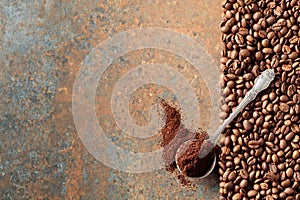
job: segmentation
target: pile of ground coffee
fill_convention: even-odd
[[[209,148],[207,145],[204,146],[208,147],[210,151],[211,150],[205,157],[201,158],[199,158],[199,153],[202,146],[203,148],[203,141],[207,138],[207,134],[200,134],[198,138],[193,140],[188,141],[187,146],[181,147],[177,153],[177,159],[176,161],[178,166],[183,174],[190,177],[199,177],[204,176],[211,168],[211,164],[212,166],[215,157],[215,153],[213,148],[211,144]]]
[[[161,104],[164,109],[165,113],[165,124],[162,130],[161,131],[162,135],[162,139],[161,146],[164,148],[163,153],[163,157],[167,170],[172,172],[176,169],[175,156],[177,150],[180,146],[181,144],[190,139],[196,138],[198,137],[198,133],[189,131],[190,130],[185,129],[183,124],[181,124],[181,114],[179,110],[169,105],[166,101],[162,101]]]
[[[270,87],[258,95],[255,101],[248,105],[244,110],[230,125],[225,131],[224,137],[221,143],[222,147],[219,165],[220,181],[220,199],[231,199],[235,200],[244,199],[300,199],[300,116],[300,33],[300,3],[296,0],[260,0],[256,1],[248,0],[225,0],[222,5],[223,13],[223,21],[221,25],[223,47],[221,61],[222,81],[224,98],[221,105],[222,112],[221,116],[224,120],[233,110],[253,85],[256,77],[267,68],[273,68],[276,73],[275,81],[271,83]]]

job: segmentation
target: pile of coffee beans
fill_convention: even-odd
[[[255,79],[264,69],[273,68],[276,73],[275,79],[266,90],[260,93],[256,99],[246,107],[224,131],[224,136],[221,142],[221,152],[219,164],[220,182],[220,199],[246,200],[251,199],[275,199],[300,200],[300,83],[300,1],[292,0],[226,0],[222,3],[223,15],[223,20],[221,27],[223,47],[220,60],[221,64],[223,93],[224,97],[221,103],[221,118],[226,119],[253,85]]]

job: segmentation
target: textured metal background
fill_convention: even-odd
[[[119,33],[133,28],[150,27],[158,27],[167,28],[188,35],[201,43],[214,59],[217,68],[220,48],[220,35],[218,29],[221,16],[221,10],[220,2],[207,0],[167,1],[160,0],[152,1],[137,1],[119,0],[115,1],[25,0],[1,0],[0,5],[0,138],[0,199],[218,199],[218,175],[212,175],[207,179],[196,182],[196,187],[192,188],[184,187],[180,184],[175,174],[171,174],[162,169],[151,173],[133,174],[118,171],[107,167],[92,157],[83,145],[77,134],[73,121],[71,106],[72,100],[72,89],[76,74],[83,59],[95,46],[107,38]],[[193,75],[193,70],[187,63],[167,53],[153,50],[147,52],[141,51],[133,52],[114,64],[117,70],[118,64],[123,65],[129,60],[168,62],[182,70],[188,75]],[[153,90],[147,88],[140,93],[135,95],[143,100],[145,105],[150,104],[153,98],[144,96]],[[106,110],[101,110],[99,120],[104,123],[109,121],[109,115]],[[105,91],[98,95],[101,101],[110,96],[109,91]],[[114,84],[114,70],[107,72],[112,78],[106,84]],[[194,76],[197,83],[201,83],[201,77]],[[137,109],[138,105],[133,105],[133,110]],[[119,136],[111,135],[112,139]]]

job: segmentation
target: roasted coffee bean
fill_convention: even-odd
[[[278,162],[278,158],[277,154],[274,154],[273,153],[272,158],[273,163],[277,163]]]
[[[271,163],[273,164],[270,164],[270,171],[275,174],[277,173],[277,165],[276,167],[275,163]]]
[[[268,189],[269,187],[267,183],[261,183],[260,186],[263,191],[269,190]]]
[[[285,136],[286,141],[287,140],[288,141],[292,140],[295,134],[294,132],[291,132],[289,133]]]
[[[274,46],[273,50],[275,53],[279,53],[281,50],[281,46],[282,48],[281,44],[276,44],[278,45]]]
[[[281,66],[283,67],[282,68],[283,70],[288,72],[292,70],[293,69],[291,65],[289,64],[285,64]]]
[[[251,56],[250,55],[250,54],[249,50],[245,49],[243,49],[240,51],[240,55],[243,57]]]
[[[244,179],[240,182],[240,187],[242,188],[246,188],[248,185],[248,180]]]
[[[299,153],[300,150],[295,150],[292,155],[292,158],[295,160],[299,158],[300,152]]]
[[[232,182],[228,182],[230,183],[226,183],[224,186],[224,188],[228,191],[234,188],[234,186]]]
[[[264,56],[262,52],[260,51],[259,51],[255,53],[255,59],[259,61],[263,60],[264,58]]]
[[[240,176],[245,179],[247,179],[249,176],[248,172],[244,169],[241,169],[240,172]]]
[[[244,120],[243,123],[243,125],[244,129],[248,131],[252,129],[252,125],[248,120]]]
[[[281,185],[284,187],[288,187],[292,184],[291,183],[290,179],[287,179],[283,181],[282,180]]]
[[[287,177],[291,178],[292,177],[294,172],[292,168],[288,168],[286,171],[286,173]]]
[[[293,60],[298,57],[298,53],[296,52],[291,52],[288,56],[289,58]]]
[[[254,78],[252,74],[250,73],[248,73],[243,76],[244,80],[249,81],[253,79]]]
[[[257,195],[257,191],[255,190],[250,190],[247,194],[247,195],[249,198],[253,197]]]
[[[289,105],[285,103],[280,103],[279,109],[284,112],[288,112],[289,110]]]
[[[247,35],[249,32],[250,31],[246,28],[240,28],[239,31],[240,34],[243,35]]]
[[[243,35],[242,35],[238,33],[235,35],[235,42],[240,45],[244,44],[245,40],[244,42],[244,38]]]
[[[258,141],[252,140],[248,142],[248,146],[253,149],[256,149],[260,147],[258,146],[260,146]]]
[[[237,176],[236,172],[234,171],[233,171],[229,174],[228,179],[228,180],[233,181],[234,181]]]
[[[262,51],[264,54],[269,54],[273,53],[273,49],[271,48],[263,48]]]
[[[287,187],[284,191],[284,193],[285,193],[289,195],[293,194],[294,191],[293,188],[289,187],[288,189]]]
[[[243,196],[241,195],[243,194],[237,193],[233,195],[232,200],[242,200]]]
[[[253,14],[253,20],[256,21],[257,21],[262,18],[263,14],[259,11]]]
[[[256,158],[254,157],[249,157],[247,160],[247,164],[250,166],[254,164],[256,162]]]

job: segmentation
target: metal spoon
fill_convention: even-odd
[[[267,88],[270,84],[273,79],[274,79],[275,75],[274,69],[266,69],[260,76],[259,75],[255,81],[253,88],[247,92],[245,96],[241,102],[238,106],[223,123],[208,139],[205,139],[203,143],[199,152],[199,158],[203,158],[213,149],[216,144],[218,138],[227,125],[244,109],[246,105],[247,105],[255,99],[258,93]],[[181,172],[181,170],[177,162],[179,157],[178,152],[187,149],[192,142],[192,140],[188,140],[181,145],[177,151],[175,157],[176,165],[180,172]],[[213,170],[216,163],[216,155],[214,155],[214,159],[211,165],[211,166],[210,170],[206,171],[208,172],[202,176],[196,178],[203,178],[209,175]]]

